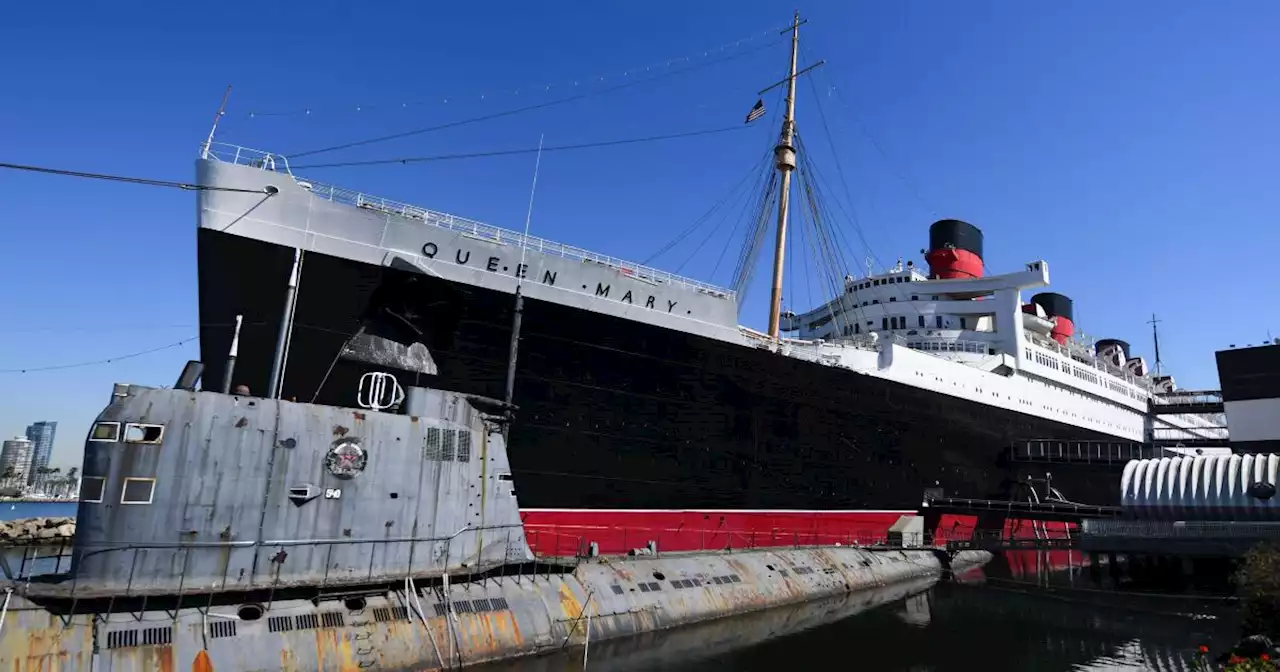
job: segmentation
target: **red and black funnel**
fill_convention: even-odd
[[[1061,294],[1049,292],[1036,294],[1032,298],[1032,302],[1040,306],[1050,320],[1054,322],[1054,326],[1050,333],[1051,337],[1060,344],[1065,344],[1074,333],[1073,310],[1073,304],[1070,298]]]
[[[929,249],[924,257],[930,266],[930,277],[938,279],[954,279],[979,278],[983,276],[983,235],[980,229],[963,221],[952,219],[943,219],[932,224],[929,231]]]

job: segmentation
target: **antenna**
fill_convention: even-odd
[[[506,379],[504,400],[507,407],[506,413],[510,416],[514,390],[515,376],[523,307],[522,285],[526,270],[525,261],[528,244],[528,238],[541,156],[545,134],[540,135],[538,152],[536,156],[535,163],[524,232],[524,237],[521,242],[521,253],[520,262],[516,269],[517,283],[515,293],[515,305],[513,313],[512,333],[509,348],[509,358]]]
[[[808,22],[802,19],[796,10],[791,26],[783,34],[789,30],[792,36],[789,74],[787,78],[761,90],[760,96],[783,83],[787,85],[786,107],[779,142],[775,149],[775,165],[781,176],[776,244],[773,271],[768,335],[774,340],[778,340],[782,287],[785,256],[791,174],[796,167],[796,151],[793,144],[794,136],[795,83],[798,76],[822,65],[826,61],[821,61],[798,72],[797,68],[799,27]]]
[[[1161,362],[1158,335],[1158,330],[1157,325],[1160,321],[1153,312],[1151,320],[1147,323],[1152,325],[1155,356],[1155,368],[1156,376],[1161,376]]]
[[[231,88],[229,84],[226,89],[218,110],[214,117],[211,129],[206,141],[202,149],[201,158],[207,159],[220,118],[225,114],[225,109]]]

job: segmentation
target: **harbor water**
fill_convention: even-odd
[[[1198,669],[1199,645],[1209,646],[1214,653],[1225,650],[1239,640],[1238,606],[1222,596],[1136,592],[1094,588],[1087,572],[1077,568],[1039,576],[1009,576],[997,561],[989,573],[965,576],[962,581],[938,583],[922,593],[795,633],[752,645],[726,649],[717,645],[731,633],[753,630],[753,621],[772,617],[757,614],[706,626],[705,632],[692,634],[705,645],[690,647],[674,634],[630,646],[618,642],[588,647],[587,670],[703,672],[709,670],[773,671],[791,669],[849,669],[912,672],[967,672],[978,669],[994,672],[1091,672],[1184,671]],[[584,669],[582,649],[540,659],[478,667],[485,672],[537,672]]]

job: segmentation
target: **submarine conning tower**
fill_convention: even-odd
[[[390,403],[351,409],[215,392],[116,385],[110,405],[95,420],[86,443],[72,572],[78,594],[175,594],[375,583],[474,571],[532,559],[522,528],[504,441],[504,417],[476,397],[422,388],[403,389],[389,374],[375,373]]]
[[[1068,297],[1059,293],[1046,292],[1035,294],[1032,298],[1032,303],[1040,306],[1054,325],[1050,332],[1050,336],[1061,345],[1065,345],[1074,333],[1073,310],[1073,301]]]
[[[929,248],[924,257],[930,266],[930,277],[938,279],[963,279],[983,277],[983,235],[980,229],[968,223],[953,219],[945,219],[934,222],[929,228]]]

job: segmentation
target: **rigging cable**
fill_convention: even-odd
[[[923,191],[912,181],[907,178],[904,172],[888,155],[856,112],[854,107],[846,102],[842,94],[842,90],[831,81],[831,77],[824,71],[823,76],[827,79],[829,90],[834,92],[838,101],[845,108],[860,130],[906,190],[932,215],[935,220],[940,218],[936,211],[927,201],[923,195]],[[814,94],[816,100],[817,96],[815,87]],[[842,173],[838,165],[837,172]],[[824,117],[823,124],[827,125]],[[803,54],[803,45],[801,49]]]
[[[738,306],[740,311],[745,302],[746,293],[757,263],[764,237],[769,227],[768,219],[771,212],[775,211],[777,203],[780,198],[779,181],[779,173],[773,169],[773,160],[767,163],[768,180],[761,190],[756,210],[754,227],[745,233],[733,274],[732,287],[739,297]],[[780,87],[775,97],[775,104],[782,100],[782,91]],[[770,140],[770,150],[777,144],[777,140]]]
[[[761,190],[765,188],[768,181],[767,168],[767,163],[763,163],[764,169],[757,168],[756,178],[752,183],[752,189],[747,192],[742,199],[736,215],[732,217],[734,224],[730,231],[729,238],[731,240],[746,217],[754,202],[758,201]],[[731,210],[726,210],[715,225],[691,252],[687,258],[679,265],[676,272],[682,272],[683,268],[692,262],[696,256],[730,219]],[[717,262],[709,275],[710,279],[715,276],[728,245],[725,245],[717,258]]]
[[[759,198],[759,194],[768,182],[768,173],[771,169],[770,157],[772,153],[771,147],[766,153],[764,162],[756,162],[756,179],[753,184],[753,190],[748,192],[748,196],[743,198],[737,215],[734,219],[735,223],[730,235],[730,239],[751,208],[752,203]],[[725,211],[719,222],[714,226],[689,255],[676,269],[677,273],[682,272],[683,268],[694,260],[697,254],[719,231],[728,220],[731,209]],[[718,268],[718,262],[710,277],[714,277],[714,273]],[[749,194],[756,194],[756,198],[751,198]],[[721,258],[724,254],[722,249]]]
[[[113,363],[179,347],[199,339],[198,335],[164,345],[148,349],[102,359],[66,364],[0,369],[0,373],[27,373],[71,369]],[[214,329],[235,329],[237,323],[210,323],[199,325],[182,324],[153,326],[140,325],[94,326],[81,329],[67,328],[69,330],[98,330],[118,328],[123,329],[141,328],[146,330],[169,328],[198,328],[202,331]],[[23,333],[50,331],[55,329],[38,329],[0,330],[0,332]],[[269,324],[263,320],[253,322],[241,322],[240,328],[264,326]]]
[[[728,127],[705,129],[679,133],[564,145],[516,149],[399,158],[296,165],[290,167],[290,171],[309,169],[344,167],[357,167],[394,164],[404,164],[479,158],[485,158],[542,152],[561,151],[644,143],[709,135],[744,130],[749,127],[737,125]]]
[[[10,163],[0,163],[0,168],[39,173],[82,178],[121,182],[150,186],[174,188],[191,191],[210,191],[275,195],[275,187],[265,187],[261,189],[250,189],[208,186],[189,183],[108,174],[94,173]]]
[[[656,76],[624,83],[596,91],[577,94],[540,103],[412,130],[295,153],[287,154],[292,159],[393,140],[495,119],[576,101],[590,97],[614,92],[639,85],[698,70],[713,65],[743,57],[774,45],[781,44],[785,40],[777,40],[760,45],[756,48],[682,69],[661,74]]]
[[[777,142],[775,135],[777,131],[766,126],[767,131],[764,136],[766,147],[765,151],[766,157],[762,165],[763,169],[760,180],[754,191],[758,197],[753,201],[757,204],[752,209],[752,201],[744,201],[743,208],[728,237],[729,241],[734,240],[740,227],[746,219],[747,211],[755,212],[754,220],[758,225],[762,212],[768,210],[773,197],[770,192],[773,188],[773,181],[776,174],[774,168],[774,149]],[[723,248],[711,273],[712,278],[717,273],[729,248],[727,243]],[[773,101],[775,109],[782,109],[783,89],[779,87]],[[747,245],[750,238],[750,233],[744,233],[743,246]],[[738,304],[739,312],[745,303],[740,296]],[[749,274],[743,284],[744,288],[750,278]]]
[[[890,283],[893,287],[893,291],[901,301],[908,302],[911,308],[916,314],[918,319],[924,316],[915,302],[908,301],[909,291],[904,287],[898,286],[904,283]],[[809,163],[809,170],[815,176],[814,188],[820,193],[823,189],[821,185],[827,181],[812,163]],[[835,220],[834,214],[825,204],[827,200],[832,200],[840,210],[844,212],[844,207],[838,198],[830,199],[823,199],[819,197],[823,208],[827,213],[828,220]],[[881,261],[864,237],[860,236],[868,253],[882,269],[887,269],[886,265]],[[845,211],[846,217],[853,220],[860,233],[861,229],[855,213],[851,215]],[[840,229],[835,227],[835,237],[840,238]],[[845,247],[851,247],[846,239],[844,243]]]
[[[90,366],[113,363],[183,346],[194,341],[198,340],[199,336],[194,336],[176,342],[157,347],[108,358],[90,361],[69,364],[16,368],[0,369],[0,373],[11,373],[24,374],[28,373],[79,368]]]
[[[722,52],[759,39],[778,35],[782,28],[776,28],[755,33],[743,38],[723,43],[717,48],[704,49],[694,54],[647,65],[633,67],[623,70],[613,70],[611,74],[601,74],[586,76],[569,80],[561,80],[561,84],[549,84],[545,83],[509,89],[493,91],[494,97],[506,94],[520,95],[522,91],[549,91],[554,88],[579,86],[581,82],[592,82],[650,72],[660,68],[667,68],[680,63]],[[358,113],[379,110],[385,108],[405,109],[438,103],[446,104],[451,101],[469,99],[470,96],[477,96],[479,100],[485,100],[492,96],[483,92],[469,94],[469,96],[451,96],[406,102],[392,103],[357,104],[344,110]],[[250,110],[244,116],[250,118],[266,117],[311,116],[316,110],[315,106],[298,109],[266,112]],[[786,42],[779,40],[774,43]]]
[[[834,278],[843,276],[838,260],[832,258],[828,243],[824,225],[821,219],[819,203],[813,189],[810,166],[810,159],[803,152],[802,146],[798,140],[797,145],[802,151],[797,169],[797,180],[799,188],[809,206],[808,217],[800,217],[800,231],[804,232],[804,223],[809,223],[814,230],[807,236],[815,258],[830,288],[836,298],[823,302],[831,322],[835,325],[838,336],[843,334],[839,318],[844,317],[845,327],[849,326],[848,311],[842,310],[837,313],[833,304],[843,300],[845,293],[841,282]],[[802,207],[797,209],[800,215],[804,215],[807,211]]]
[[[734,197],[745,183],[753,177],[757,177],[759,171],[758,162],[753,160],[745,174],[714,204],[688,227],[682,231],[656,251],[639,263],[647,265],[677,245],[685,238],[691,234],[704,223],[724,204]]]

